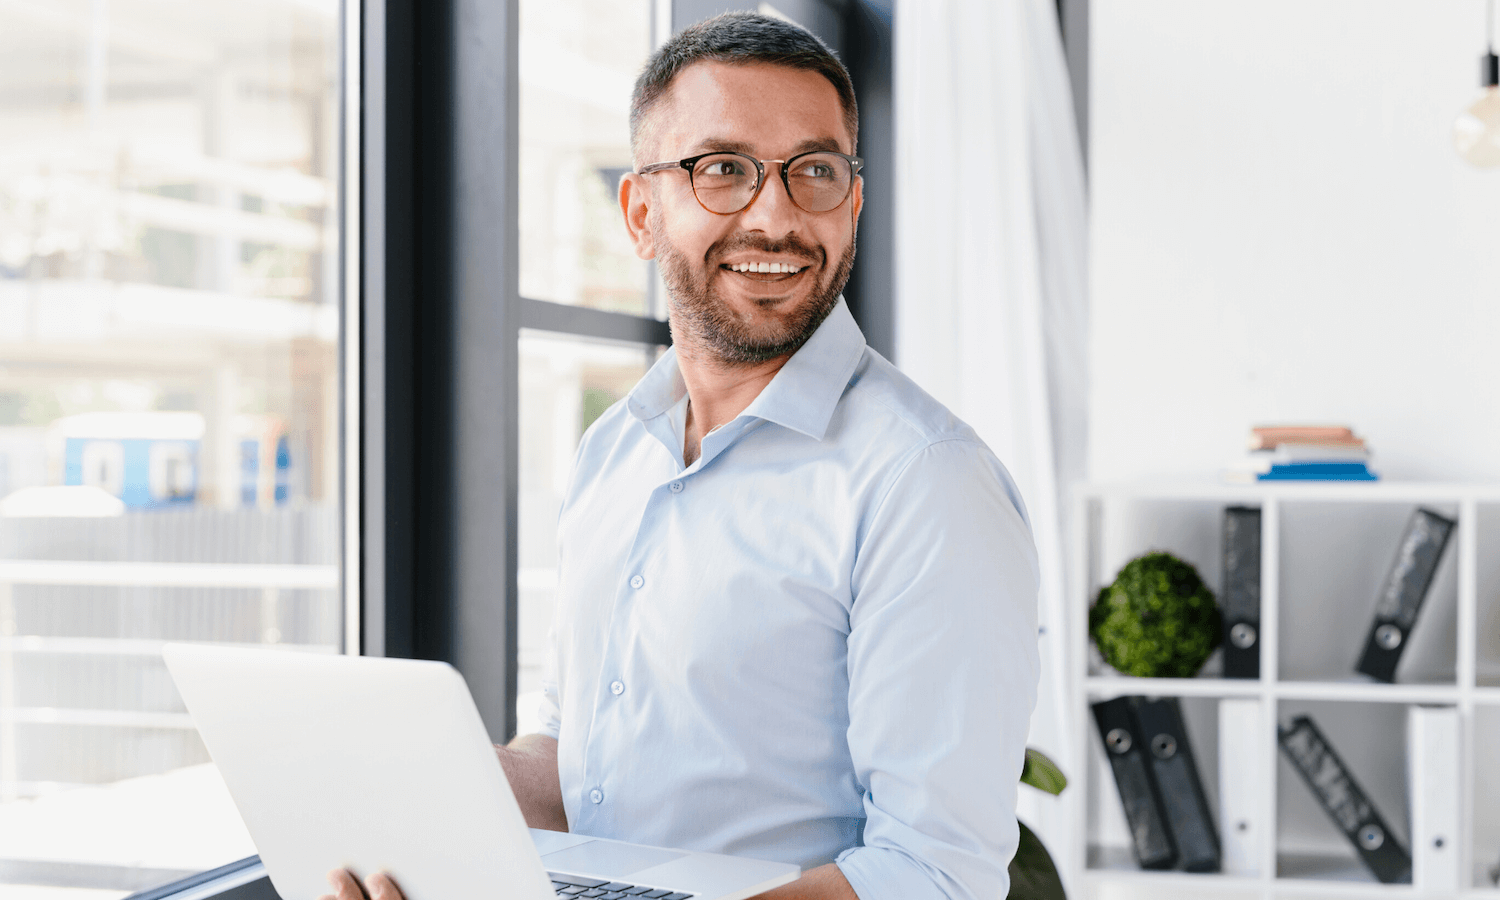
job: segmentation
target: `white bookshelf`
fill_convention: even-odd
[[[1485,871],[1500,862],[1500,484],[1388,482],[1227,484],[1207,482],[1141,482],[1085,485],[1076,494],[1071,586],[1069,699],[1075,747],[1064,767],[1072,782],[1063,796],[1070,842],[1053,850],[1072,899],[1275,898],[1455,896],[1414,885],[1385,885],[1374,880],[1280,754],[1274,727],[1303,712],[1312,715],[1407,849],[1411,849],[1405,768],[1407,708],[1416,705],[1452,707],[1459,712],[1462,763],[1447,776],[1458,780],[1462,807],[1453,863],[1463,899],[1500,900]],[[1218,772],[1217,703],[1234,698],[1259,700],[1264,732],[1252,751],[1262,784],[1254,785],[1263,829],[1253,875],[1141,871],[1134,862],[1114,781],[1102,751],[1088,704],[1120,695],[1179,696],[1199,771],[1217,818],[1220,781],[1247,775]],[[1217,597],[1221,591],[1223,509],[1231,505],[1261,508],[1261,677],[1253,681],[1219,678],[1217,652],[1198,678],[1181,679],[1128,678],[1104,666],[1087,633],[1087,607],[1127,560],[1151,550],[1167,550],[1193,564]],[[1377,683],[1353,672],[1383,582],[1407,519],[1421,505],[1458,521],[1392,684]]]

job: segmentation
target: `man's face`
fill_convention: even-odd
[[[726,216],[707,211],[695,198],[687,172],[681,168],[647,176],[629,175],[621,186],[621,203],[640,258],[656,258],[669,291],[674,340],[728,364],[753,363],[793,353],[811,335],[835,304],[852,266],[862,183],[857,176],[848,199],[831,211],[810,214],[792,202],[780,178],[780,163],[768,163],[763,188],[747,209]],[[642,165],[724,150],[741,152],[762,160],[784,160],[808,150],[826,149],[852,154],[852,140],[845,130],[842,107],[832,84],[819,73],[766,64],[730,65],[703,61],[681,71],[653,115],[654,136],[643,149]],[[794,273],[752,273],[733,270],[747,263],[774,263],[801,269]]]

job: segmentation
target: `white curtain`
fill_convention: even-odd
[[[974,428],[1009,468],[1027,503],[1042,567],[1040,604],[1042,684],[1029,742],[1065,764],[1084,735],[1070,733],[1078,712],[1067,708],[1069,666],[1067,633],[1083,624],[1064,622],[1070,598],[1065,551],[1071,506],[1066,492],[1084,475],[1087,416],[1086,208],[1084,174],[1054,0],[898,0],[895,12],[896,222],[895,362]],[[1067,841],[1065,807],[1025,788],[1020,813],[1059,858]]]

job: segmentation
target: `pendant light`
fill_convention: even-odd
[[[1472,165],[1485,168],[1500,167],[1500,59],[1495,52],[1493,38],[1494,0],[1487,0],[1487,52],[1481,58],[1481,96],[1454,121],[1453,140],[1458,153]]]

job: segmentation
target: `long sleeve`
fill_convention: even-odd
[[[867,816],[861,845],[839,855],[837,863],[862,900],[916,900],[920,898],[1002,898],[1008,891],[1007,866],[1019,843],[1015,806],[1027,732],[1039,676],[1036,602],[1039,579],[1034,546],[1017,491],[1003,467],[980,442],[950,439],[915,452],[872,517],[856,562],[848,648],[850,749]]]

